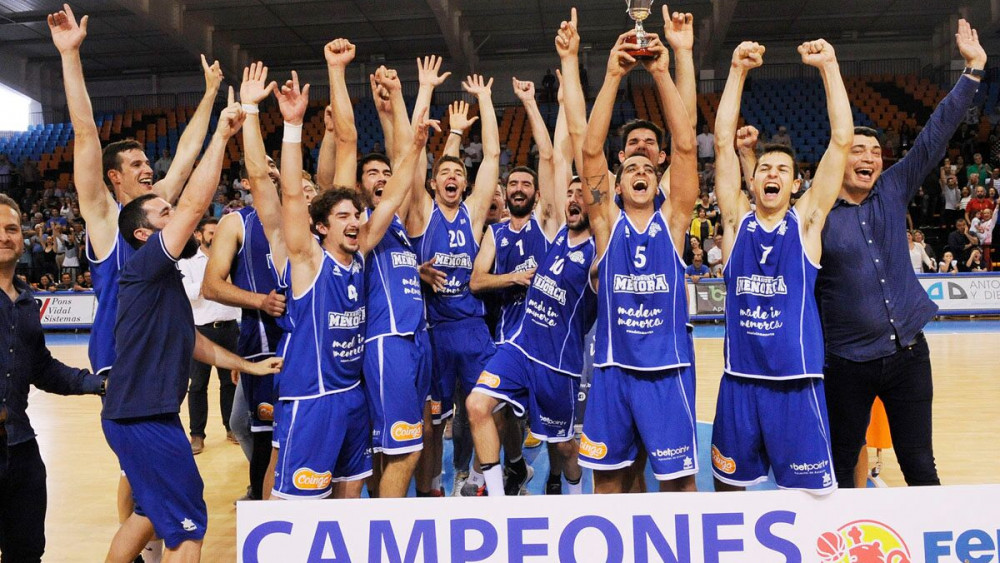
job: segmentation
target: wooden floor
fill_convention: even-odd
[[[105,442],[99,421],[100,403],[96,397],[59,397],[35,391],[30,400],[29,414],[36,431],[48,472],[47,561],[102,561],[117,526],[115,494],[119,474],[116,459]],[[994,434],[1000,423],[1000,372],[997,368],[996,349],[1000,336],[996,333],[929,334],[936,390],[934,409],[935,452],[941,477],[945,484],[1000,483],[992,461],[1000,458],[1000,442]],[[209,391],[210,414],[206,450],[195,458],[206,484],[205,493],[210,519],[203,552],[203,561],[235,561],[235,508],[232,501],[244,494],[247,481],[247,464],[238,446],[227,443],[218,413],[218,386]],[[722,363],[722,339],[696,339],[698,382],[698,419],[712,421]],[[53,346],[55,357],[71,365],[88,365],[84,346]],[[884,480],[894,487],[903,483],[892,452],[885,457]],[[181,417],[187,425],[186,412]]]

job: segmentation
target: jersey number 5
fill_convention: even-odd
[[[636,250],[634,258],[634,264],[636,268],[643,268],[646,264],[646,258],[645,254],[646,246],[644,245],[636,246]]]

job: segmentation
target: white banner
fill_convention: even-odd
[[[74,327],[89,328],[93,323],[97,305],[96,296],[92,293],[37,293],[33,295],[39,304],[40,312],[40,320],[43,328],[66,327]]]
[[[997,563],[1000,534],[1000,485],[844,490],[819,498],[800,491],[725,493],[650,493],[638,495],[597,495],[435,499],[429,498],[306,501],[240,502],[237,509],[237,558],[243,562],[469,562],[473,561],[520,562],[665,562],[756,563],[779,562],[868,563],[957,562]]]
[[[941,312],[974,310],[993,313],[1000,312],[1000,275],[994,274],[969,274],[967,275],[927,275],[918,277],[921,284],[927,292],[929,297],[939,306]]]

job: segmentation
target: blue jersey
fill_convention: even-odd
[[[724,273],[727,292],[726,303],[725,372],[735,376],[768,379],[790,379],[823,376],[824,358],[823,333],[814,291],[819,266],[813,264],[805,253],[798,214],[792,207],[781,222],[770,231],[758,222],[753,212],[748,213],[741,221]]]
[[[412,239],[420,263],[435,259],[434,267],[447,275],[444,291],[438,292],[428,291],[425,295],[428,325],[432,326],[438,323],[461,320],[472,317],[483,317],[486,310],[481,299],[473,295],[469,287],[474,260],[479,248],[472,232],[472,222],[466,205],[462,203],[453,221],[447,219],[435,201],[424,233]]]
[[[161,233],[157,231],[121,268],[119,302],[114,331],[117,356],[109,376],[102,417],[111,420],[177,414],[185,397],[195,342],[195,328],[191,306],[183,286],[181,273],[176,267],[176,262],[163,245]]]
[[[684,272],[685,266],[673,243],[667,222],[657,209],[643,231],[633,225],[623,210],[612,227],[607,249],[599,264],[598,312],[594,367],[614,366],[645,371],[661,370],[691,365],[693,361],[689,348],[686,326],[688,315]]]
[[[119,280],[122,268],[135,251],[118,232],[116,223],[116,240],[107,256],[98,260],[88,237],[85,250],[91,273],[97,304],[88,347],[88,355],[94,373],[99,373],[110,368],[116,359],[114,332],[118,306]]]
[[[523,352],[528,358],[549,368],[573,376],[581,376],[584,364],[584,339],[595,321],[597,297],[590,282],[590,271],[595,254],[594,239],[589,238],[575,245],[570,244],[568,228],[564,226],[557,235],[550,249],[544,256],[527,292],[522,320],[508,341]]]
[[[406,336],[414,334],[425,328],[424,303],[421,291],[417,256],[398,217],[394,216],[392,222],[379,244],[370,252],[365,264],[365,271],[367,306],[367,324],[366,339],[371,340],[378,337],[388,335]]]
[[[232,264],[230,275],[233,284],[244,290],[260,294],[267,294],[274,290],[281,292],[271,258],[270,246],[256,210],[252,207],[245,207],[236,212],[243,224],[243,242]],[[274,355],[277,349],[277,345],[283,331],[277,319],[257,309],[243,308],[242,312],[237,350],[240,355],[250,359],[266,357]]]
[[[341,265],[328,253],[324,251],[323,259],[312,285],[300,295],[293,294],[288,303],[287,314],[293,328],[284,342],[284,347],[279,354],[285,361],[282,371],[276,379],[280,400],[291,400],[313,398],[350,389],[359,385],[363,363],[366,310],[365,306],[364,259],[357,253],[349,265]]]
[[[518,231],[513,230],[510,221],[505,221],[488,226],[487,236],[492,236],[495,244],[495,258],[491,273],[499,275],[536,269],[548,250],[550,242],[541,227],[533,212],[525,225]],[[500,291],[501,312],[497,327],[495,340],[499,343],[509,340],[517,329],[524,314],[525,300],[527,288],[515,284]]]

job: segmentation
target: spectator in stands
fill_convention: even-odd
[[[999,186],[998,182],[1000,182],[1000,167],[994,167],[989,177],[987,177],[985,181],[985,185],[989,191],[989,189],[994,189]]]
[[[700,243],[715,235],[713,221],[707,217],[707,211],[704,207],[697,210],[697,217],[691,222],[690,232],[693,237],[697,237]]]
[[[942,215],[942,221],[943,225],[951,225],[961,214],[959,207],[961,196],[961,191],[958,186],[958,181],[956,175],[950,175],[941,178],[941,184],[944,203],[944,212]]]
[[[708,266],[711,272],[712,277],[722,277],[722,272],[724,265],[722,259],[722,234],[718,234],[714,236],[712,248],[708,251],[707,256]]]
[[[936,254],[933,248],[925,242],[925,235],[920,229],[916,229],[912,232],[914,244],[921,246],[929,258],[936,264]],[[936,271],[935,265],[931,265],[930,272]]]
[[[778,131],[770,140],[770,144],[779,144],[789,146],[793,145],[790,136],[788,135],[786,127],[782,125],[778,127]]]
[[[685,248],[684,254],[683,256],[685,263],[689,264],[693,263],[694,254],[703,252],[701,241],[698,237],[692,234],[688,238],[689,244]]]
[[[22,185],[26,188],[37,189],[41,183],[41,174],[37,167],[36,163],[27,157],[24,157],[21,165],[20,174]]]
[[[696,139],[698,160],[703,163],[715,160],[714,144],[714,136],[711,132],[708,123],[702,125],[702,129],[701,133],[697,135]]]
[[[975,174],[978,181],[978,185],[985,186],[987,177],[989,178],[991,171],[989,165],[983,162],[983,157],[981,153],[975,153],[973,156],[973,163],[967,167],[967,174],[969,177],[971,182],[972,175]]]
[[[511,163],[512,159],[512,156],[510,151],[505,143],[502,143],[501,146],[500,159],[499,163],[501,167],[501,172],[507,169]]]
[[[973,219],[977,217],[982,210],[990,210],[994,207],[994,203],[987,198],[986,188],[981,185],[975,187],[974,195],[964,208],[965,220],[971,224]]]
[[[954,259],[954,254],[950,251],[945,251],[942,258],[938,266],[938,273],[951,274],[958,273],[957,265],[958,261]]]
[[[92,284],[89,280],[89,272],[85,273],[81,273],[76,275],[76,280],[73,286],[73,291],[88,291],[92,289]]]
[[[68,273],[62,273],[60,277],[60,282],[56,286],[57,291],[68,291],[72,290],[73,286],[73,281],[72,276]]]
[[[685,278],[690,281],[696,283],[705,277],[710,277],[711,274],[709,269],[703,262],[703,254],[699,253],[694,255],[692,263],[685,269]]]
[[[925,193],[923,185],[921,186],[914,197],[909,204],[909,214],[912,225],[912,227],[923,226],[925,223],[925,215],[927,212],[928,202],[928,198]]]
[[[964,217],[964,211],[968,205],[972,198],[973,186],[964,186],[961,191],[961,197],[959,201],[958,208],[958,214]]]
[[[161,154],[160,158],[155,163],[153,168],[156,179],[160,179],[166,176],[167,173],[173,160],[169,150],[164,149]]]
[[[13,178],[13,166],[6,154],[0,153],[0,192],[7,193],[9,192],[12,186]]]
[[[978,248],[974,248],[967,259],[958,264],[958,272],[981,272],[986,271],[985,263],[982,257],[982,251]]]
[[[471,167],[469,167],[469,173],[470,177],[474,175],[483,159],[483,146],[479,134],[473,134],[469,143],[464,152],[468,162],[471,162]]]
[[[983,257],[988,267],[992,265],[992,252],[993,234],[997,221],[998,211],[1000,211],[1000,204],[991,201],[992,207],[981,210],[971,224],[971,230],[979,240],[979,244],[983,251]]]
[[[709,161],[702,164],[702,169],[699,174],[700,176],[700,184],[702,188],[702,192],[705,193],[714,191],[715,179],[715,167],[713,161]]]
[[[718,219],[719,213],[718,207],[711,199],[710,195],[707,193],[702,193],[701,197],[696,205],[696,215],[701,209],[705,211],[706,218],[714,223]]]
[[[382,145],[379,141],[375,141],[371,153],[385,154],[385,151]]]
[[[925,265],[933,272],[936,263],[927,255],[923,244],[917,244],[914,239],[914,230],[907,232],[907,238],[911,263],[916,274],[920,274],[924,272],[923,268]]]
[[[959,154],[955,161],[955,173],[957,177],[959,185],[962,186],[966,185],[967,179],[967,170],[965,160],[963,155]]]
[[[1000,125],[995,125],[992,130],[989,139],[990,162],[995,164],[1000,162]],[[997,117],[1000,117],[1000,114],[996,114]]]
[[[951,252],[953,256],[959,259],[963,259],[967,257],[970,251],[975,247],[979,245],[978,237],[971,233],[969,225],[963,217],[956,221],[956,229],[949,234],[946,249]]]
[[[546,69],[546,72],[541,82],[542,90],[546,96],[544,101],[553,102],[557,100],[556,91],[557,93],[556,84],[556,77],[552,74],[551,69]]]

